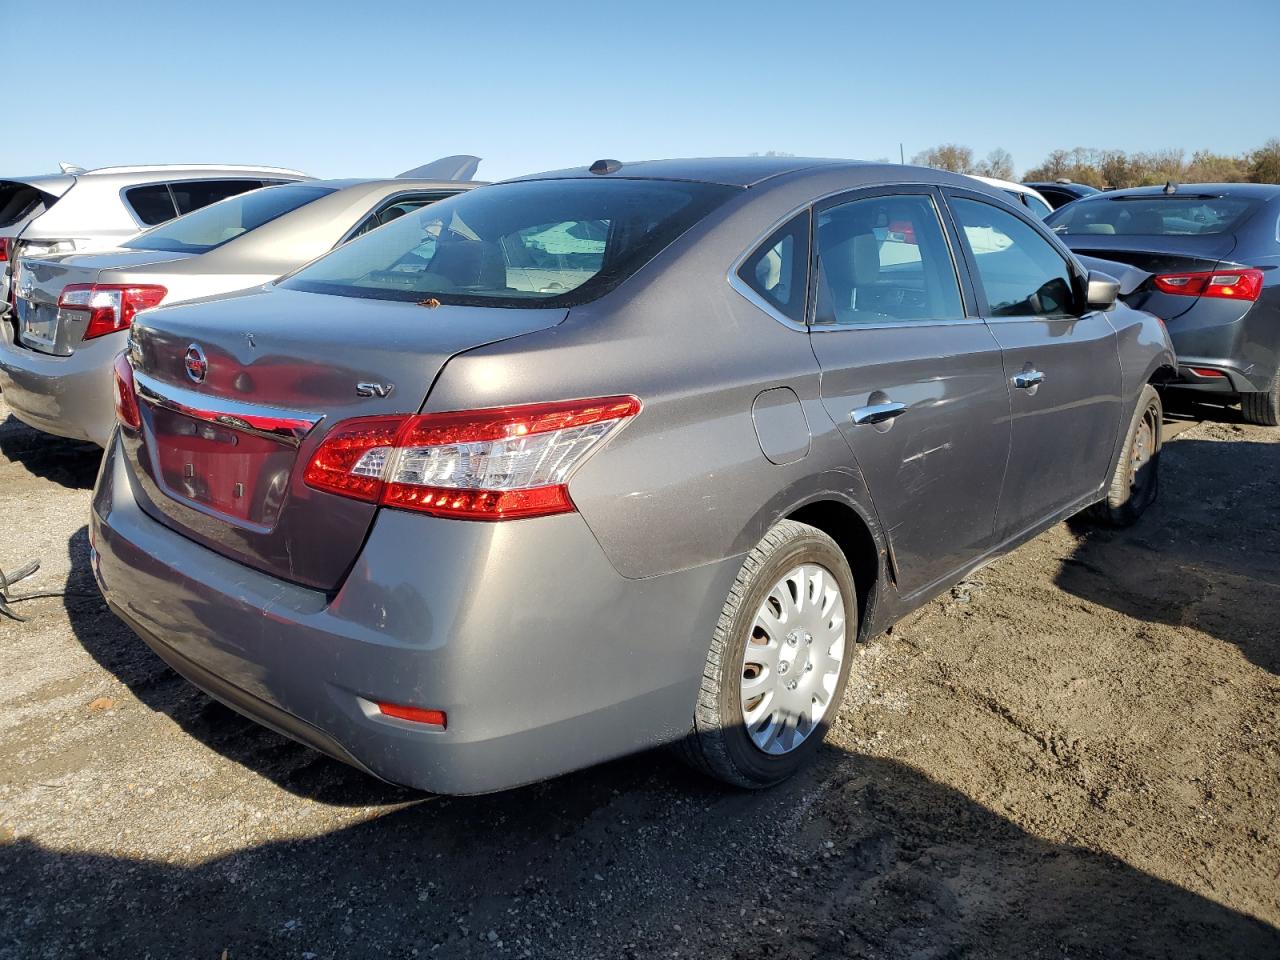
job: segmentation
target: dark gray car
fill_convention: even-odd
[[[93,564],[107,602],[167,661],[205,691],[263,723],[390,781],[453,794],[503,789],[660,744],[680,743],[693,763],[733,784],[762,787],[788,775],[817,749],[855,666],[855,645],[1052,523],[1089,507],[1117,524],[1133,520],[1156,496],[1161,404],[1150,384],[1173,371],[1176,359],[1158,321],[1115,302],[1115,283],[1085,270],[1033,217],[966,177],[909,167],[795,159],[760,158],[597,165],[495,185],[431,205],[344,247],[262,292],[145,313],[117,367],[120,416],[93,496]]]
[[[1280,184],[1173,184],[1130,189],[1085,198],[1052,213],[1046,222],[1076,253],[1123,262],[1148,274],[1136,288],[1122,295],[1126,303],[1163,318],[1179,357],[1179,378],[1168,388],[1199,399],[1240,404],[1244,419],[1259,425],[1280,426]]]

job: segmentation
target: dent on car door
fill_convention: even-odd
[[[839,426],[868,484],[874,506],[892,547],[900,593],[910,596],[959,571],[993,546],[995,514],[1009,448],[1009,398],[999,346],[984,322],[965,306],[952,249],[954,242],[938,216],[940,197],[928,188],[903,188],[839,197],[818,209],[815,216],[816,286],[811,341],[822,371],[822,403]]]
[[[1010,385],[1012,434],[1011,453],[997,520],[997,536],[1001,543],[1096,495],[1109,471],[1121,418],[1122,379],[1115,331],[1105,314],[1085,308],[1083,278],[1047,236],[1027,220],[974,194],[948,189],[947,202],[958,227],[982,309],[1001,348]]]

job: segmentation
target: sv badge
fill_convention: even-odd
[[[390,396],[394,389],[394,385],[368,382],[363,382],[356,385],[356,393],[358,397],[365,398],[385,398]]]

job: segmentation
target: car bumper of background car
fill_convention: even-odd
[[[1256,389],[1246,374],[1231,362],[1218,358],[1203,359],[1178,355],[1178,379],[1166,385],[1166,389],[1204,395],[1220,394],[1229,397]]]
[[[465,794],[497,790],[545,778],[679,738],[688,732],[710,635],[741,560],[735,559],[648,580],[627,580],[614,571],[579,514],[503,523],[466,522],[381,510],[360,556],[337,593],[329,595],[260,573],[195,544],[152,519],[136,505],[129,468],[112,439],[98,484],[91,521],[94,571],[108,604],[172,667],[206,692],[257,721],[388,781],[437,792]],[[382,716],[374,705],[383,702],[446,711],[444,730]]]
[[[112,334],[81,345],[71,357],[60,357],[39,353],[13,343],[12,324],[0,322],[0,389],[11,412],[21,421],[45,433],[105,445],[115,421],[111,367],[115,357],[125,346],[124,334]]]

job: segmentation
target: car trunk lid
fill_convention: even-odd
[[[1061,237],[1076,254],[1125,263],[1155,276],[1169,274],[1213,271],[1230,256],[1236,246],[1236,238],[1232,234],[1148,236],[1079,234]],[[1167,321],[1179,316],[1196,305],[1197,297],[1162,293],[1150,279],[1123,298],[1129,306],[1150,312]]]
[[[312,294],[276,289],[148,313],[134,325],[131,352],[142,424],[139,434],[121,433],[142,509],[158,521],[220,553],[286,580],[324,590],[335,590],[356,557],[377,509],[375,505],[313,490],[302,482],[303,467],[332,425],[352,417],[417,413],[442,366],[456,353],[559,324],[568,313],[563,309],[500,309],[460,306],[427,308],[411,303]]]
[[[105,270],[126,270],[140,266],[185,259],[187,255],[148,251],[116,251],[102,254],[76,254],[46,259],[23,258],[19,261],[13,284],[18,342],[29,349],[58,356],[71,356],[83,339],[88,315],[84,310],[59,310],[58,301],[65,287],[72,284],[90,284],[101,281]]]

